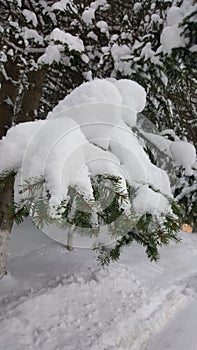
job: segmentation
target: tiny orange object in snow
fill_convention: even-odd
[[[183,224],[181,229],[186,232],[192,233],[193,232],[193,228],[187,224]]]

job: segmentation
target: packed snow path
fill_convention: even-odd
[[[144,350],[150,344],[148,350],[165,350],[165,343],[161,332],[177,313],[184,312],[183,319],[187,308],[197,295],[197,234],[190,235],[182,232],[183,241],[182,245],[175,245],[162,249],[160,264],[149,263],[141,246],[134,245],[127,249],[119,262],[111,265],[108,269],[104,270],[97,265],[95,253],[88,250],[79,250],[69,253],[61,246],[53,242],[31,226],[28,221],[21,226],[16,228],[10,243],[9,269],[11,274],[0,283],[0,349],[15,350],[106,350]],[[190,331],[184,327],[179,316],[181,333],[186,341],[185,334]],[[158,336],[164,348],[155,346],[152,340],[156,341]],[[174,329],[172,341],[177,339],[177,329]],[[184,349],[190,349],[195,340],[191,338],[191,342]],[[170,325],[167,330],[172,330]]]
[[[164,329],[146,349],[147,350],[196,350],[197,348],[197,301],[194,300],[172,319]]]

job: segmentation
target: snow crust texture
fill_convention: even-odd
[[[182,244],[169,246],[162,249],[160,263],[150,263],[145,256],[142,247],[134,245],[126,249],[120,261],[103,270],[94,261],[93,252],[85,249],[77,250],[70,255],[65,248],[55,244],[33,227],[27,221],[19,228],[15,228],[10,244],[9,268],[10,274],[0,283],[0,349],[5,348],[11,350],[25,350],[29,348],[44,350],[76,350],[80,349],[93,350],[144,350],[155,336],[172,318],[178,312],[191,303],[197,292],[197,270],[196,266],[197,250],[197,234],[180,233],[183,240]],[[182,350],[189,349],[195,342],[195,334],[190,332],[192,338],[187,340],[187,346]],[[172,341],[186,338],[185,333],[172,334]],[[159,350],[165,350],[165,337],[160,342]],[[151,350],[158,348],[149,346]]]

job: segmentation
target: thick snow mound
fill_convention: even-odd
[[[158,193],[154,191],[146,185],[144,185],[137,191],[137,195],[133,202],[133,206],[137,213],[142,214],[146,212],[157,215],[158,209],[163,213],[168,213],[169,211],[169,204],[167,199],[159,193]]]
[[[21,166],[25,150],[26,150],[29,143],[34,135],[39,129],[41,126],[45,125],[45,121],[37,121],[36,123],[34,122],[23,123],[15,126],[9,129],[6,136],[0,141],[0,173],[4,171],[16,169]]]
[[[77,37],[74,36],[69,33],[66,33],[58,28],[55,28],[50,35],[50,37],[51,41],[63,43],[61,44],[67,44],[70,51],[72,50],[80,52],[84,52],[84,48],[83,41]]]
[[[82,19],[87,25],[92,24],[92,20],[95,19],[95,9],[91,8],[89,8],[85,10],[82,14]]]
[[[178,166],[183,166],[185,169],[186,174],[190,175],[192,172],[191,168],[194,164],[196,161],[196,151],[194,146],[190,143],[182,141],[174,141],[176,142],[172,142],[170,146],[170,150],[174,161]]]
[[[140,143],[132,128],[136,123],[136,117],[138,112],[142,111],[145,105],[146,97],[145,91],[138,83],[128,80],[110,80],[96,79],[78,87],[54,108],[49,114],[47,120],[21,124],[10,129],[6,137],[0,141],[0,171],[16,169],[18,173],[16,190],[28,180],[44,178],[46,187],[44,189],[46,198],[48,190],[51,196],[50,203],[50,214],[54,215],[58,207],[63,200],[67,202],[69,198],[68,191],[70,187],[75,188],[87,199],[93,201],[92,177],[99,175],[118,176],[121,181],[122,189],[125,193],[127,180],[133,189],[137,190],[142,186],[147,186],[146,196],[147,208],[152,214],[160,216],[166,209],[164,202],[166,203],[165,196],[171,197],[170,182],[165,171],[153,165]],[[160,194],[154,195],[158,198],[164,196],[163,200],[155,201],[154,207],[151,193],[158,190]],[[136,202],[138,206],[142,195],[137,191],[139,198]]]
[[[143,148],[139,143],[136,137],[130,128],[122,121],[120,121],[119,125],[115,126],[113,131],[110,143],[110,148],[117,157],[121,161],[122,167],[127,175],[127,179],[130,185],[138,188],[140,186],[147,184],[156,190],[170,197],[173,195],[171,193],[170,182],[166,172],[152,164],[148,156],[145,152]]]
[[[185,39],[183,34],[186,27],[180,25],[183,24],[185,18],[189,18],[192,13],[194,14],[196,9],[197,9],[195,2],[196,1],[188,0],[183,0],[181,7],[173,6],[168,10],[167,15],[166,23],[161,35],[161,46],[164,53],[169,54],[172,52],[172,49],[181,47],[185,47],[188,42],[187,38],[186,37]]]
[[[175,24],[180,21],[182,17],[182,13],[181,8],[176,6],[172,6],[168,11],[167,16],[167,25],[170,26],[171,26]]]
[[[52,112],[48,114],[48,119],[53,118],[64,117],[64,110],[73,107],[79,106],[80,116],[76,116],[73,112],[72,117],[76,119],[78,123],[83,123],[85,113],[83,113],[83,109],[81,105],[97,103],[111,104],[110,108],[113,108],[113,114],[106,110],[108,117],[106,120],[112,123],[117,123],[121,116],[131,126],[135,125],[136,121],[136,115],[144,109],[146,102],[146,93],[143,87],[134,81],[125,79],[118,80],[114,79],[109,79],[105,80],[98,79],[83,84],[72,92],[54,108]],[[95,109],[91,117],[93,122],[95,113],[99,114],[97,118],[102,120],[102,115],[103,111],[98,111]],[[122,106],[122,110],[121,112],[118,106]],[[119,114],[119,118],[115,118],[117,114]]]
[[[186,46],[185,45],[185,41],[183,37],[182,35],[181,37],[182,29],[177,25],[179,24],[175,24],[172,26],[166,26],[163,30],[163,31],[161,35],[161,43],[163,48],[163,52],[166,53],[170,54],[172,50],[172,49],[182,47]]]
[[[114,85],[116,86],[120,93],[123,99],[122,104],[133,109],[137,112],[141,112],[145,107],[146,101],[146,93],[144,88],[136,82],[130,80],[123,79],[115,81]]]
[[[74,90],[63,100],[53,109],[53,111],[48,114],[48,119],[62,117],[60,116],[64,116],[58,113],[62,112],[66,107],[66,109],[84,104],[97,103],[101,102],[106,103],[104,102],[118,104],[122,105],[122,98],[119,92],[112,83],[104,79],[96,79],[92,81],[84,83]]]
[[[77,88],[54,108],[52,112],[48,114],[48,119],[62,118],[63,117],[68,116],[76,121],[81,127],[83,132],[87,139],[97,145],[107,149],[109,144],[109,138],[113,128],[121,118],[121,114],[122,96],[113,84],[105,80],[96,79],[96,80],[89,82],[83,84]]]

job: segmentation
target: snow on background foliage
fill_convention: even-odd
[[[161,63],[157,55],[162,52],[165,54],[170,54],[174,48],[185,47],[188,43],[187,38],[183,35],[184,27],[180,26],[185,18],[190,16],[191,13],[194,12],[196,5],[190,0],[184,0],[181,6],[176,6],[176,2],[167,10],[165,22],[158,13],[153,13],[151,17],[151,22],[159,25],[163,24],[163,28],[160,39],[161,43],[160,47],[154,52],[150,42],[143,43],[136,40],[131,48],[126,44],[121,45],[117,42],[118,36],[109,33],[109,25],[107,21],[101,20],[95,23],[96,26],[102,34],[106,36],[109,40],[108,46],[101,47],[105,54],[111,53],[115,65],[115,69],[129,74],[133,73],[127,60],[135,58],[135,51],[139,46],[141,50],[140,56],[146,60],[150,58],[153,64]],[[45,52],[38,58],[37,63],[43,65],[50,65],[56,62],[62,62],[65,46],[70,51],[80,52],[82,60],[85,59],[83,55],[84,49],[84,44],[82,39],[77,35],[73,35],[57,27],[46,35],[40,35],[37,30],[38,20],[34,12],[27,10],[23,10],[23,15],[26,21],[27,26],[20,28],[16,25],[21,37],[24,41],[27,48],[30,46],[32,41],[35,43],[40,44]],[[93,21],[95,21],[95,12],[99,9],[105,9],[109,5],[107,0],[98,0],[90,3],[89,7],[86,7],[81,16],[83,24],[88,27],[93,25]],[[43,10],[52,18],[56,21],[55,17],[56,13],[70,9],[77,17],[78,11],[77,7],[71,0],[60,0]],[[98,37],[94,32],[90,31],[87,35],[94,40],[98,41]],[[136,14],[141,8],[142,4],[136,2],[133,9]],[[34,29],[27,28],[29,24],[32,24]],[[128,36],[123,32],[122,37],[124,40],[123,35]],[[151,10],[154,11],[154,3]],[[191,51],[196,49],[191,47]],[[85,60],[89,60],[88,55]]]
[[[168,10],[167,15],[165,26],[161,35],[161,39],[162,49],[164,53],[170,54],[173,48],[184,47],[185,47],[187,43],[187,39],[183,37],[183,29],[185,28],[181,28],[180,25],[185,17],[190,15],[194,10],[194,3],[189,0],[184,0],[182,5],[181,7],[173,6]]]

